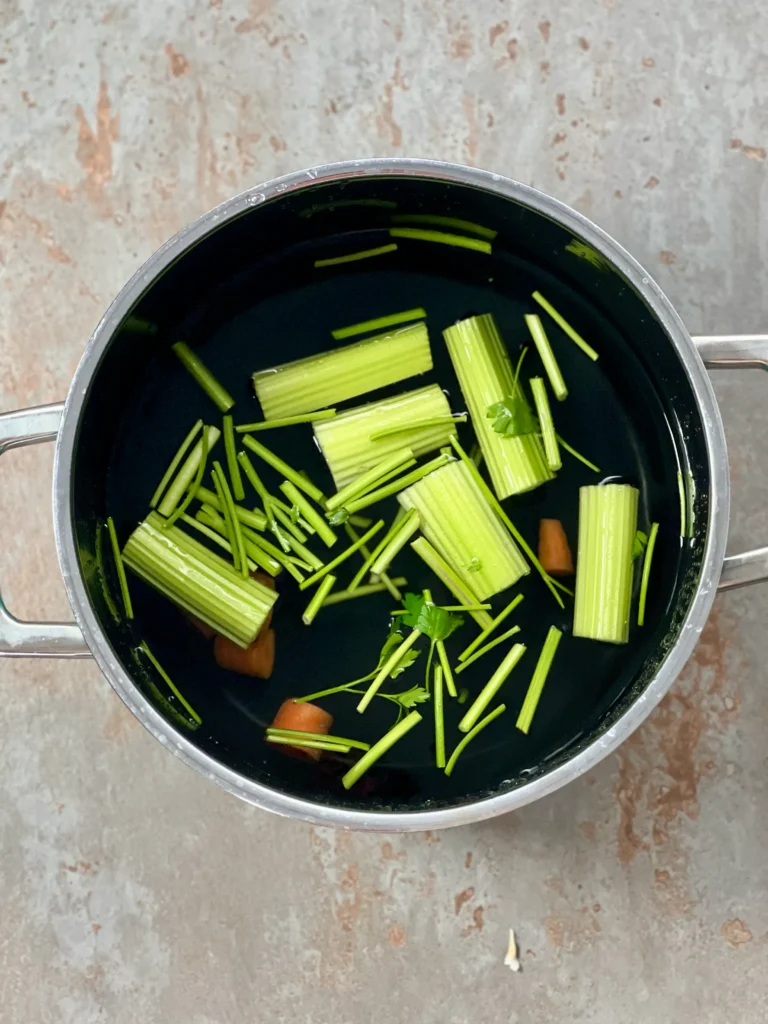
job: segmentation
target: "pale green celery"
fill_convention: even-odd
[[[638,611],[638,625],[643,627],[644,623],[647,593],[652,559],[659,527],[659,523],[653,523],[650,530],[647,544],[644,555]]]
[[[294,469],[272,451],[249,435],[245,435],[242,443],[274,469],[318,503],[323,500],[323,493],[309,479]]]
[[[368,517],[357,515],[350,515],[347,521],[351,526],[364,529],[372,525],[373,520]]]
[[[435,549],[423,535],[412,542],[411,547],[421,558],[464,607],[470,607],[478,603],[478,597],[472,590],[465,585],[462,578]],[[473,611],[468,612],[481,628],[486,628],[492,621],[487,612],[480,612]]]
[[[459,664],[456,670],[457,675],[481,657],[497,646],[514,635],[521,631],[519,626],[514,626],[501,635],[497,638],[481,647]]]
[[[694,534],[695,514],[696,484],[692,472],[689,470],[686,475],[687,479],[687,489],[689,514],[688,521],[688,537],[693,538]]]
[[[553,660],[563,632],[551,625],[547,635],[516,723],[516,727],[525,734],[529,732],[533,717],[539,702],[543,688],[551,668]]]
[[[404,519],[397,525],[396,531],[382,551],[378,555],[371,568],[372,575],[380,577],[391,564],[395,557],[418,530],[420,526],[419,517],[417,513],[413,517]]]
[[[398,495],[398,500],[405,509],[416,509],[420,519],[422,532],[448,563],[455,568],[467,588],[477,595],[479,603],[513,585],[530,570],[515,542],[499,521],[464,462],[452,462],[437,470]],[[477,566],[477,571],[471,571],[469,565]]]
[[[501,338],[493,316],[486,314],[464,320],[444,330],[443,335],[472,420],[472,424],[488,468],[496,495],[501,499],[536,488],[551,479],[553,475],[547,466],[541,441],[536,433],[506,438],[494,430],[493,421],[487,414],[489,407],[513,395],[515,387],[514,372],[507,349]]]
[[[286,737],[274,734],[267,734],[265,737],[266,742],[278,745],[285,745],[315,749],[344,754],[348,753],[351,749],[350,745],[340,744],[325,740],[312,740],[293,737]]]
[[[493,620],[490,625],[479,634],[467,647],[459,656],[458,659],[461,663],[466,660],[508,616],[524,599],[524,594],[518,594],[512,600]]]
[[[133,608],[118,540],[115,525],[111,516],[107,518],[107,526],[117,573],[119,586],[127,619],[132,620],[134,616]]]
[[[408,651],[422,634],[418,629],[413,629],[409,635],[395,649],[376,674],[357,706],[357,712],[363,713],[383,683]]]
[[[224,414],[235,404],[234,399],[216,379],[203,362],[184,342],[177,342],[172,347],[174,352],[193,378]]]
[[[350,325],[331,332],[334,340],[342,340],[373,331],[378,331],[401,324],[426,318],[426,311],[422,308],[415,308],[398,313],[387,315]]]
[[[134,572],[181,607],[209,625],[217,632],[228,637],[241,647],[246,647],[254,641],[277,596],[273,591],[250,577],[242,578],[235,572],[230,564],[178,528],[163,529],[163,520],[155,513],[151,513],[131,534],[123,550],[124,563]]]
[[[320,259],[314,261],[315,268],[319,268],[344,264],[390,253],[397,250],[397,243],[393,243],[381,246],[346,254],[342,256]]]
[[[532,297],[550,316],[566,334],[572,340],[595,362],[598,358],[598,354],[581,336],[538,291],[533,291]]]
[[[185,515],[183,520],[211,539],[218,538],[215,542],[232,555],[232,546],[226,538],[226,526],[225,521],[220,514],[208,506],[204,506],[193,519]],[[248,567],[250,572],[260,567],[273,576],[277,576],[281,570],[283,564],[272,557],[258,545],[251,540],[251,536],[258,536],[243,525],[243,534],[246,551],[249,558]]]
[[[368,567],[376,556],[376,554],[372,554],[367,545],[362,544],[359,551],[363,559],[363,572],[356,575],[348,587],[348,592],[357,589]],[[398,601],[402,601],[402,592],[385,571],[377,577],[385,589]],[[352,525],[347,521],[343,526],[352,543],[357,541],[361,538]],[[385,535],[383,539],[376,548],[376,552],[382,550],[385,543],[389,538],[392,531],[390,530]]]
[[[195,445],[176,475],[158,506],[158,512],[166,518],[171,515],[194,479],[201,461],[203,449],[202,440],[199,440]],[[209,455],[220,436],[220,431],[214,426],[204,427],[208,441],[208,449]]]
[[[279,486],[281,490],[292,504],[297,508],[328,548],[332,546],[337,542],[337,536],[319,512],[311,505],[309,501],[294,484],[289,481],[285,481]]]
[[[324,578],[314,594],[302,616],[303,623],[308,626],[311,625],[327,597],[337,581],[337,577],[331,574]]]
[[[452,606],[448,605],[442,605],[440,606],[443,610],[451,612],[472,611],[489,611],[492,609],[492,605],[488,603],[482,603],[484,604],[470,605],[472,606],[456,605]]]
[[[579,488],[579,531],[573,627],[573,635],[613,643],[627,643],[629,636],[629,625],[633,575],[632,551],[637,527],[638,489],[626,484],[608,484]]]
[[[439,664],[434,667],[434,693],[433,697],[434,709],[436,763],[437,768],[445,768],[445,734],[443,704],[443,667]]]
[[[146,642],[142,641],[139,646],[148,659],[168,686],[171,691],[179,701],[193,720],[199,725],[202,724],[202,720],[198,713],[193,709],[177,688],[162,666],[152,652]]]
[[[324,741],[366,751],[370,749],[370,744],[363,741],[327,734],[277,728],[269,726],[266,730],[267,736],[279,736],[291,738]]]
[[[460,741],[455,748],[445,769],[445,775],[450,776],[460,755],[471,741],[488,725],[503,713],[506,709],[506,704],[501,704],[484,718],[465,736]],[[462,690],[462,697],[468,691]],[[461,696],[458,703],[463,703]]]
[[[295,504],[290,505],[274,495],[270,495],[271,504],[280,508],[291,517],[291,520],[304,530],[308,534],[313,535],[317,532],[314,527],[300,514],[298,508]]]
[[[561,469],[562,463],[545,383],[541,377],[530,378],[530,383],[537,415],[539,420],[548,468],[553,471]]]
[[[338,402],[348,400],[430,370],[433,365],[427,328],[422,322],[327,352],[254,373],[253,382],[266,419],[271,420],[327,408]]]
[[[375,744],[360,759],[342,778],[342,784],[345,789],[350,789],[374,763],[378,760],[409,731],[423,719],[418,711],[412,711],[393,727]]]
[[[244,500],[245,494],[242,482],[239,465],[236,456],[235,438],[234,434],[233,417],[228,414],[223,417],[223,433],[226,461],[234,499],[240,501]]]
[[[364,536],[354,543],[330,562],[325,565],[314,574],[305,580],[300,585],[300,589],[303,590],[313,585],[346,560],[356,551],[375,535],[385,525],[383,520],[379,520],[374,526],[370,528]]]
[[[397,478],[386,485],[368,493],[362,497],[354,500],[345,506],[348,512],[352,513],[376,503],[399,492],[417,482],[441,467],[453,461],[452,456],[447,454],[442,454],[429,462],[422,465],[404,476]],[[401,468],[405,468],[410,464],[406,463]]]
[[[327,606],[388,591],[390,589],[383,583],[363,585],[353,591],[349,590],[339,591],[331,594],[324,600],[324,606]],[[396,587],[401,587],[406,586],[408,581],[405,577],[394,577],[389,580]]]
[[[348,591],[355,591],[359,586],[365,577],[370,571],[373,563],[399,529],[400,521],[395,520],[389,529],[380,540],[371,553],[363,544],[361,547],[361,553],[364,557],[363,565],[359,569],[351,581],[348,587]],[[353,529],[349,534],[354,540],[358,539]],[[402,600],[402,596],[398,600]]]
[[[600,473],[602,471],[598,467],[566,442],[564,440],[559,434],[556,434],[556,439],[560,447],[561,447],[574,457],[596,473]]]
[[[245,560],[245,552],[241,525],[235,514],[234,504],[227,480],[219,462],[214,461],[213,466],[212,477],[218,497],[224,508],[223,516],[226,524],[227,538],[232,546],[233,566],[244,577],[248,576]]]
[[[526,314],[524,319],[536,346],[554,394],[558,401],[563,401],[568,395],[568,391],[554,353],[539,316],[535,314]]]
[[[391,217],[391,222],[396,225],[419,224],[425,224],[437,227],[448,227],[475,234],[492,242],[499,232],[470,221],[445,215],[419,214],[396,214]]]
[[[241,523],[256,530],[263,531],[267,525],[267,517],[257,509],[251,510],[236,506],[236,513]],[[219,499],[215,492],[202,485],[197,490],[196,496],[201,502],[210,506],[220,512],[222,511],[219,505]]]
[[[231,544],[218,532],[205,522],[205,515],[202,519],[193,518],[185,513],[181,517],[181,521],[190,526],[209,539],[231,555],[232,551]],[[259,564],[251,558],[247,559],[249,571],[253,571],[259,568]],[[201,516],[200,511],[197,516]],[[248,547],[247,552],[250,554]]]
[[[273,499],[271,504],[274,515],[282,524],[288,533],[293,538],[303,545],[307,540],[307,535],[303,532],[296,522],[292,520],[290,513],[285,511],[281,503],[279,504]]]
[[[203,426],[203,421],[199,419],[191,429],[180,446],[162,478],[150,501],[150,508],[155,508],[161,496],[177,469],[189,447]]]
[[[285,417],[281,419],[269,420],[239,425],[235,428],[238,433],[256,432],[293,425],[302,424],[310,421],[327,419],[335,417],[336,413],[336,409],[326,409],[314,412],[302,414],[294,416]]]
[[[677,476],[680,507],[680,536],[684,538],[687,534],[687,507],[686,490],[682,472],[678,471]]]
[[[208,447],[208,433],[206,429],[203,429],[201,441],[202,446],[200,462],[193,481],[190,485],[188,492],[181,502],[166,520],[165,528],[169,527],[181,517],[196,497],[199,491],[205,471],[209,454]]]
[[[402,227],[389,228],[389,233],[391,237],[442,244],[469,249],[488,254],[492,253],[492,244],[486,240],[474,238],[438,231],[425,229]]]
[[[454,679],[446,649],[443,640],[438,640],[436,646],[438,653],[439,661],[443,671],[443,676],[449,696],[456,698],[457,692]]]
[[[480,474],[477,468],[464,451],[456,438],[452,438],[451,443],[464,464],[469,470],[489,504],[499,519],[505,526],[541,576],[543,581],[555,598],[562,609],[564,604],[551,577],[547,574],[530,546],[514,525]]]
[[[331,513],[336,508],[347,507],[347,503],[364,495],[378,485],[381,479],[390,473],[399,471],[403,464],[413,459],[414,454],[409,447],[403,447],[401,443],[393,452],[379,459],[372,467],[361,474],[348,484],[339,490],[326,501],[326,510]]]
[[[458,727],[460,732],[468,732],[477,724],[478,720],[496,695],[511,672],[518,663],[526,651],[526,646],[522,644],[515,644],[508,652],[498,667],[469,708],[461,720]]]
[[[289,546],[296,556],[304,562],[312,569],[317,570],[321,569],[324,564],[323,560],[293,537],[288,537]]]
[[[402,433],[419,429],[442,426],[448,426],[466,422],[468,417],[466,413],[447,416],[423,419],[399,426],[388,428],[384,430],[378,431],[370,435],[371,442],[377,442]]]

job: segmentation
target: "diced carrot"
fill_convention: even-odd
[[[276,588],[274,577],[263,571],[257,569],[250,573],[251,577],[274,591]],[[260,632],[259,637],[269,629],[272,620],[273,608],[270,608]]]
[[[287,699],[280,707],[272,723],[273,728],[313,733],[328,734],[333,723],[333,716],[322,708],[312,703],[297,703],[292,699]],[[319,761],[324,752],[318,749],[281,745],[280,749],[290,756],[307,760]]]
[[[269,679],[272,673],[275,659],[275,634],[273,630],[267,629],[259,634],[258,638],[244,650],[226,637],[216,636],[214,643],[214,656],[218,665],[227,670],[263,679]]]
[[[184,612],[183,614],[190,624],[208,640],[213,639],[216,635],[215,630],[209,625],[190,613]]]
[[[564,576],[573,574],[574,570],[572,555],[564,529],[560,520],[554,519],[540,519],[538,558],[545,571],[552,576]]]

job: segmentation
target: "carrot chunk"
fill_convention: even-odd
[[[333,716],[322,708],[312,703],[296,703],[292,698],[283,702],[271,724],[273,728],[328,735],[333,723]],[[324,751],[316,749],[285,745],[280,748],[290,756],[298,758],[319,761]]]
[[[574,570],[572,555],[564,529],[560,520],[554,519],[540,519],[538,558],[543,568],[550,576],[564,576],[573,574]]]
[[[275,632],[269,628],[261,632],[258,638],[245,649],[241,648],[226,637],[216,636],[214,643],[214,656],[218,665],[227,670],[263,679],[269,679],[272,673],[275,659]]]

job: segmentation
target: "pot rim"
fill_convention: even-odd
[[[183,761],[231,793],[260,808],[322,826],[388,832],[422,831],[472,823],[507,813],[550,794],[587,771],[618,747],[648,716],[665,695],[690,656],[707,619],[715,594],[725,554],[730,504],[730,487],[724,430],[710,379],[685,327],[669,300],[647,271],[610,235],[569,206],[531,187],[495,173],[448,162],[401,158],[374,158],[322,165],[281,176],[231,197],[174,235],[143,264],[117,295],[92,334],[75,373],[66,401],[56,445],[54,472],[54,526],[61,571],[75,618],[99,667],[125,705],[157,739]],[[672,343],[683,366],[698,405],[710,466],[709,523],[699,585],[676,641],[652,681],[612,727],[569,760],[541,776],[505,793],[438,810],[389,813],[338,807],[294,797],[240,775],[197,748],[166,721],[141,692],[113,652],[91,606],[78,561],[73,522],[71,484],[76,439],[89,388],[104,353],[120,323],[153,280],[195,244],[221,226],[278,195],[323,181],[389,175],[428,177],[499,193],[561,223],[599,251],[641,292]]]

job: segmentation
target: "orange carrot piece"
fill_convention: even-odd
[[[253,570],[250,574],[253,579],[273,590],[277,590],[274,578],[270,575],[260,570]],[[273,605],[268,612],[258,636],[256,640],[260,639],[269,628],[272,620],[273,610]]]
[[[283,702],[271,724],[273,728],[328,735],[334,720],[332,715],[320,707],[311,703],[295,703],[293,699],[289,699]],[[280,749],[290,756],[298,758],[319,761],[324,752],[318,749],[281,745]]]
[[[272,673],[275,659],[275,634],[272,629],[261,632],[258,638],[245,649],[240,647],[224,636],[216,636],[214,643],[214,657],[219,666],[230,671],[263,679],[269,679]]]
[[[564,529],[560,520],[554,519],[540,519],[538,558],[543,568],[550,576],[565,576],[573,574],[574,570],[572,555]]]
[[[206,623],[192,614],[185,611],[183,614],[193,628],[194,628],[204,636],[208,640],[212,639],[217,635],[214,629]]]

